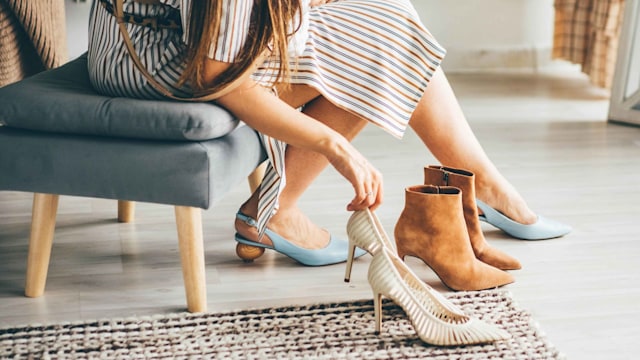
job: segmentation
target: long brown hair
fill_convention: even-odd
[[[278,56],[281,61],[278,69],[279,78],[289,72],[288,61],[288,41],[296,29],[291,29],[290,25],[297,16],[301,16],[301,7],[300,0],[255,0],[252,12],[249,35],[235,63],[215,80],[215,84],[205,84],[203,80],[205,61],[211,45],[215,46],[220,32],[220,20],[223,15],[222,0],[193,0],[191,4],[190,21],[187,40],[188,48],[186,67],[179,83],[189,82],[195,92],[204,93],[212,93],[228,84],[250,67],[255,61],[266,49],[270,49],[273,55]]]

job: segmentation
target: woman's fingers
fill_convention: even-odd
[[[351,211],[362,210],[368,208],[376,209],[383,202],[383,194],[382,177],[380,173],[369,165],[365,172],[364,180],[355,183],[354,186],[355,195],[351,202],[347,206],[347,210]]]
[[[377,191],[371,191],[362,195],[356,195],[353,199],[347,206],[347,211],[353,211],[362,210],[368,208],[374,210],[381,205],[383,200],[382,187]]]
[[[382,183],[378,188],[377,192],[374,197],[375,198],[372,205],[368,207],[372,210],[376,210],[382,203],[384,198],[384,193]]]

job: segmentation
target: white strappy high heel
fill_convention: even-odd
[[[509,333],[495,326],[468,316],[458,309],[445,298],[423,282],[393,253],[388,249],[384,248],[374,255],[369,268],[368,279],[374,294],[375,327],[377,332],[381,332],[382,322],[382,296],[389,298],[402,308],[407,315],[420,339],[429,344],[445,346],[479,344],[509,339]]]
[[[395,252],[395,247],[388,237],[377,217],[371,210],[367,209],[353,212],[347,223],[347,231],[349,242],[348,252],[345,275],[345,282],[349,282],[356,248],[357,247],[362,249],[373,255],[383,248],[386,247]]]

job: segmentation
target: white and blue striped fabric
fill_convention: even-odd
[[[313,87],[334,104],[366,119],[397,138],[402,138],[411,117],[429,82],[445,55],[445,51],[422,24],[410,0],[336,0],[321,6],[306,8],[303,29],[308,33],[295,36],[295,50],[289,52],[299,55],[291,60],[292,73],[286,81],[294,84],[305,84]],[[163,98],[161,94],[150,86],[131,61],[120,38],[115,20],[102,6],[94,2],[90,23],[89,69],[92,82],[98,91],[109,95],[151,99]],[[175,84],[183,71],[186,47],[183,34],[169,29],[156,30],[134,25],[127,25],[135,47],[149,72],[160,82],[180,96],[189,96],[189,87],[176,88]],[[209,56],[214,60],[233,63],[247,36],[253,0],[222,0],[226,16],[222,20],[218,47],[210,49]],[[258,227],[261,235],[269,219],[277,209],[278,197],[285,184],[284,156],[286,144],[263,134],[262,139],[270,161],[260,192]],[[169,11],[180,11],[184,25],[188,24],[188,11],[191,0],[162,0],[164,6],[127,3],[124,11],[145,16],[162,16]],[[268,58],[252,76],[256,81],[265,85],[272,83],[279,62],[278,58]]]

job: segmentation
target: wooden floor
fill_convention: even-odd
[[[530,311],[553,343],[571,359],[637,359],[636,343],[640,337],[640,128],[606,123],[607,100],[579,74],[554,72],[541,74],[459,75],[450,77],[475,132],[498,167],[518,187],[538,213],[572,224],[574,231],[564,238],[538,242],[516,241],[485,224],[485,235],[492,244],[521,259],[524,269],[514,272],[517,282],[507,286],[522,307]],[[62,197],[45,296],[35,299],[24,298],[23,290],[31,205],[31,194],[0,191],[0,326],[184,311],[185,303],[172,207],[139,203],[134,224],[116,224],[116,202],[107,200]],[[268,253],[253,264],[244,264],[234,256],[233,213],[248,194],[247,184],[240,184],[231,194],[204,215],[209,311],[366,298],[372,297],[366,278],[368,256],[356,261],[352,284],[343,283],[343,264],[319,269],[302,267],[280,254]],[[436,162],[411,132],[400,142],[373,127],[368,127],[355,143],[385,175],[386,202],[377,213],[390,234],[403,205],[403,187],[422,182],[422,166]],[[345,235],[344,225],[349,215],[344,209],[351,195],[350,187],[331,169],[326,170],[300,204],[314,220],[337,235]],[[433,273],[418,262],[408,262],[430,285],[447,292]]]

